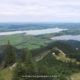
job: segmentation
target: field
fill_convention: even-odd
[[[41,37],[31,36],[32,35],[16,34],[16,35],[7,35],[7,36],[0,36],[0,45],[4,45],[8,43],[9,40],[10,42],[13,46],[16,46],[17,48],[25,48],[25,47],[28,47],[29,49],[32,49],[32,48],[38,48],[45,45],[43,45],[47,43],[50,42],[50,39],[42,38]],[[46,46],[46,45],[45,46]]]

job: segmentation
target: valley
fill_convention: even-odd
[[[2,28],[0,27],[0,80],[37,80],[53,80],[53,78],[48,78],[50,79],[44,78],[40,78],[38,77],[37,79],[29,78],[22,78],[22,76],[33,75],[52,75],[57,77],[54,77],[54,80],[80,80],[80,75],[79,77],[80,71],[80,28],[80,24],[2,24],[0,26],[3,26]],[[15,34],[15,31],[19,31],[17,32]],[[6,27],[4,26],[6,25]],[[76,25],[76,29],[75,27]],[[14,27],[11,27],[12,26]]]

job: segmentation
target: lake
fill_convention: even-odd
[[[55,40],[73,40],[80,41],[80,35],[63,35],[61,36],[53,37],[50,39]]]

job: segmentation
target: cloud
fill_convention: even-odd
[[[26,20],[28,19],[31,20],[35,19],[36,20],[48,20],[59,19],[63,19],[64,22],[64,18],[66,21],[68,18],[71,19],[69,18],[76,19],[74,18],[78,19],[76,18],[80,19],[80,0],[0,0],[0,19],[1,17],[0,22],[2,18],[3,20],[6,19],[6,20],[10,18],[11,19],[18,20],[19,16],[20,17]]]

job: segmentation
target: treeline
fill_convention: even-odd
[[[77,42],[73,41],[71,42],[71,41],[55,41],[55,42],[48,43],[48,45],[47,46],[42,46],[39,48],[31,50],[31,51],[33,54],[31,55],[36,56],[44,52],[49,50],[52,50],[53,48],[58,48],[63,51],[66,54],[66,56],[71,58],[75,58],[77,61],[80,61],[80,48],[76,48],[75,46],[77,46],[77,45],[75,45],[75,44],[77,44]],[[74,44],[74,42],[76,43]],[[75,46],[72,45],[75,45]],[[71,43],[71,44],[70,44]]]

